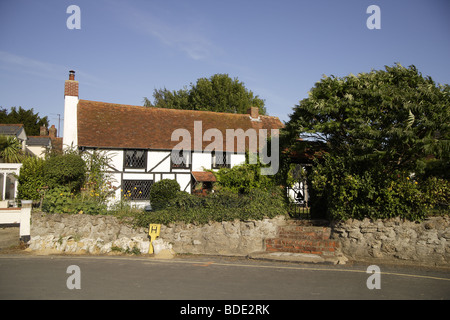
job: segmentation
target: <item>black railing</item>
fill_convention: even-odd
[[[307,202],[301,204],[297,203],[290,203],[288,207],[288,212],[290,216],[291,217],[295,219],[311,219],[310,208]]]

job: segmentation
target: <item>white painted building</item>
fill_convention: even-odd
[[[203,169],[216,169],[224,166],[231,167],[245,162],[245,148],[253,137],[257,140],[260,130],[280,129],[283,125],[277,117],[259,115],[258,108],[251,108],[248,114],[235,114],[200,111],[152,108],[93,101],[79,99],[79,83],[75,79],[75,72],[70,70],[69,79],[65,81],[65,99],[63,148],[75,147],[85,152],[96,150],[103,151],[111,160],[109,172],[114,181],[115,199],[119,199],[125,194],[129,194],[132,201],[140,205],[149,204],[149,191],[152,184],[162,179],[174,179],[180,184],[181,190],[191,193],[196,182],[214,181],[214,176]]]

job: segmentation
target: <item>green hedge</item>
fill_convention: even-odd
[[[23,160],[22,165],[18,179],[19,184],[18,187],[18,192],[17,199],[39,200],[41,196],[40,192],[41,188],[47,185],[44,175],[44,166],[45,162],[43,159],[35,157],[28,157]]]
[[[168,223],[180,222],[198,224],[205,224],[211,221],[215,221],[252,220],[259,220],[287,214],[286,203],[282,188],[275,188],[269,191],[265,191],[258,189],[254,189],[245,195],[236,194],[225,190],[213,193],[205,197],[200,197],[183,192],[177,192],[175,197],[168,201],[167,206],[163,209],[152,212],[147,212],[140,214],[135,217],[135,222],[137,226],[147,227],[150,223],[170,224]]]
[[[338,220],[346,220],[351,218],[361,220],[365,218],[376,219],[384,219],[398,217],[414,221],[419,221],[431,214],[449,214],[450,196],[450,181],[435,177],[422,178],[413,176],[404,172],[386,173],[381,169],[356,173],[339,157],[332,157],[326,156],[324,162],[315,166],[309,176],[311,183],[311,209],[312,215]]]

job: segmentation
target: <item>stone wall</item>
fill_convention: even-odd
[[[109,253],[115,250],[118,252],[132,251],[135,247],[141,252],[148,252],[149,246],[149,240],[145,228],[134,229],[129,225],[112,216],[93,216],[81,214],[76,215],[58,214],[32,213],[31,218],[31,238],[29,244],[30,250],[37,251],[44,251],[47,253],[74,253],[78,254],[89,253],[98,254]]]
[[[349,220],[345,222],[337,222],[332,225],[332,233],[331,237],[340,241],[342,253],[348,258],[358,260],[376,260],[392,262],[396,261],[409,262],[422,265],[445,266],[450,266],[450,217],[431,217],[420,223],[417,222],[405,221],[399,218],[373,221],[369,219],[360,220]]]
[[[338,241],[342,254],[352,260],[365,260],[385,262],[398,262],[422,265],[450,266],[450,217],[433,217],[419,223],[398,219],[372,221],[368,219],[333,223],[331,227],[331,238]],[[131,224],[111,216],[68,215],[32,213],[30,250],[51,253],[68,253],[81,254],[85,253],[102,254],[138,250],[142,253],[148,253],[149,245],[148,228],[133,228]],[[265,250],[264,239],[278,237],[278,227],[286,224],[285,217],[257,221],[212,222],[202,226],[180,223],[161,226],[160,238],[154,242],[155,253],[168,250],[181,254],[187,253],[198,254],[247,256],[251,253]]]
[[[236,220],[231,222],[211,222],[205,225],[197,226],[190,224],[173,224],[161,227],[161,238],[172,244],[175,252],[182,253],[225,255],[238,255],[245,256],[252,252],[264,250],[264,242],[265,238],[276,237],[279,225],[284,224],[285,219],[281,216],[273,219],[266,219],[259,221],[240,221]]]
[[[32,213],[30,249],[34,251],[44,251],[48,253],[87,253],[100,254],[138,250],[142,253],[148,253],[149,245],[148,228],[132,228],[131,224],[111,216],[101,216],[79,215]],[[277,226],[284,223],[284,217],[259,221],[212,222],[202,226],[181,223],[161,226],[160,237],[154,247],[156,253],[161,250],[172,250],[176,253],[184,253],[222,255],[232,255],[245,256],[252,252],[264,250],[264,238],[273,237],[277,234]]]

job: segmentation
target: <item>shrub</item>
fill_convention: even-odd
[[[235,193],[247,194],[254,189],[264,189],[266,190],[273,187],[273,183],[269,176],[260,174],[261,164],[243,164],[229,168],[222,168],[217,171],[212,171],[216,178],[220,188],[228,190]]]
[[[0,158],[2,158],[5,163],[21,163],[25,156],[22,150],[22,146],[20,142],[16,137],[0,135]]]
[[[274,188],[269,191],[265,191],[257,189],[252,190],[246,195],[238,195],[227,190],[223,190],[210,194],[205,197],[199,197],[183,192],[177,192],[173,198],[168,201],[166,207],[156,212],[145,212],[135,217],[135,224],[144,227],[151,223],[157,223],[166,224],[177,222],[200,224],[205,224],[211,221],[215,221],[252,220],[260,220],[264,218],[270,218],[287,213],[283,190],[280,188]]]
[[[86,176],[85,183],[82,189],[83,190],[87,191],[87,194],[92,197],[95,196],[98,201],[106,202],[107,198],[114,194],[114,190],[112,184],[114,180],[112,175],[108,171],[108,167],[111,163],[111,159],[105,151],[100,151],[94,150],[90,152],[85,152],[81,154],[82,157],[85,162],[86,166]]]
[[[67,154],[53,155],[45,161],[44,170],[44,174],[50,188],[53,188],[59,186],[67,186],[72,191],[78,192],[85,181],[86,169],[85,163],[80,155],[72,153],[65,153]]]
[[[165,207],[168,201],[174,198],[180,190],[180,186],[176,180],[168,179],[163,179],[152,185],[150,192],[150,200],[153,210],[159,210]]]
[[[423,188],[425,192],[425,200],[429,208],[436,213],[444,213],[449,214],[450,202],[450,181],[446,179],[440,179],[436,177],[431,177],[426,180],[423,184]]]
[[[64,186],[60,186],[52,189],[46,192],[42,205],[42,210],[49,213],[74,213],[73,203],[74,203],[71,191],[68,187]]]
[[[368,170],[362,173],[354,173],[341,157],[326,155],[323,163],[317,164],[310,175],[311,185],[311,214],[332,219],[345,220],[350,218],[357,219],[362,219],[366,217],[373,219],[383,219],[395,217],[399,217],[410,220],[421,220],[432,211],[448,211],[450,192],[450,184],[448,180],[432,177],[425,180],[413,178],[407,173],[399,171],[393,174],[386,174],[381,170]]]
[[[45,195],[43,202],[42,209],[44,212],[53,213],[84,214],[95,215],[107,213],[107,208],[105,204],[97,199],[84,194],[75,194],[66,186],[59,186],[48,191]]]
[[[20,199],[35,200],[40,200],[40,195],[39,190],[46,185],[46,181],[44,177],[44,160],[36,157],[28,157],[23,160],[22,165],[18,179],[19,184],[17,197]]]

